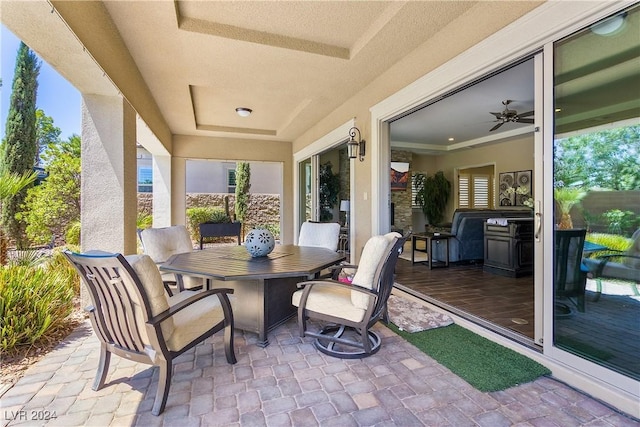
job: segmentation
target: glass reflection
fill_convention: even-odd
[[[554,101],[555,105],[554,136],[555,262],[554,285],[555,292],[554,345],[635,379],[640,379],[640,230],[640,40],[640,6],[637,5],[554,44]]]

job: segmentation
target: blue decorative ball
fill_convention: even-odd
[[[272,252],[275,246],[275,239],[272,233],[266,229],[252,229],[247,235],[245,239],[245,248],[252,257],[262,257],[267,255]]]

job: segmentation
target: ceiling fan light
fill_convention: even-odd
[[[243,117],[247,117],[251,115],[252,111],[251,109],[242,107],[239,107],[235,109],[235,110],[239,116]]]

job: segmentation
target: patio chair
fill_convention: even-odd
[[[348,284],[333,280],[313,280],[298,284],[299,290],[292,295],[292,304],[298,307],[298,320],[300,335],[315,338],[314,344],[316,348],[325,354],[340,358],[353,359],[366,357],[376,353],[381,347],[381,337],[369,329],[379,320],[387,321],[386,304],[394,283],[394,272],[397,260],[407,238],[397,233],[390,233],[383,236],[373,236],[367,242],[363,250],[360,263],[357,267],[352,283]],[[310,331],[307,324],[309,320],[319,321],[323,326],[317,331]],[[344,266],[350,268],[355,266]]]
[[[298,240],[298,246],[304,246],[321,247],[329,249],[333,251],[337,251],[338,247],[340,232],[340,223],[326,223],[310,221],[307,221],[302,224]]]
[[[555,230],[555,290],[556,298],[561,299],[565,299],[575,305],[579,312],[585,312],[585,306],[586,272],[582,267],[582,262],[583,250],[586,233],[586,229],[572,229],[568,230]],[[573,310],[567,305],[557,301],[555,305],[557,315],[569,317],[573,315]]]
[[[598,301],[601,295],[602,289],[602,278],[616,279],[630,282],[633,294],[639,297],[638,285],[640,285],[640,228],[634,232],[631,238],[633,243],[625,252],[611,253],[600,255],[594,258],[587,258],[583,261],[588,272],[588,277],[596,280],[596,295],[593,301]]]
[[[233,341],[234,320],[228,296],[234,290],[221,288],[201,292],[185,291],[169,298],[165,295],[160,274],[152,259],[147,255],[126,256],[102,252],[93,252],[82,254],[65,251],[65,256],[76,269],[90,293],[92,305],[87,308],[93,328],[101,344],[99,365],[92,389],[98,391],[104,386],[112,353],[130,360],[153,365],[159,367],[159,379],[152,414],[157,416],[164,410],[169,393],[174,359],[219,331],[224,330],[224,341],[226,360],[232,364],[236,363]]]
[[[165,262],[174,254],[190,252],[194,250],[193,243],[185,225],[176,225],[174,226],[159,228],[151,228],[139,230],[138,234],[145,254],[149,255],[156,264],[161,264]],[[173,295],[173,287],[177,288],[178,293],[184,290],[197,290],[203,288],[204,281],[202,278],[189,276],[177,275],[170,273],[162,273],[163,282],[169,296]]]

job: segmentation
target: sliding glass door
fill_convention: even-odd
[[[637,5],[555,43],[553,47],[553,100],[555,113],[553,119],[553,192],[554,205],[553,225],[553,346],[635,380],[640,380],[640,245],[640,39],[640,6]]]

